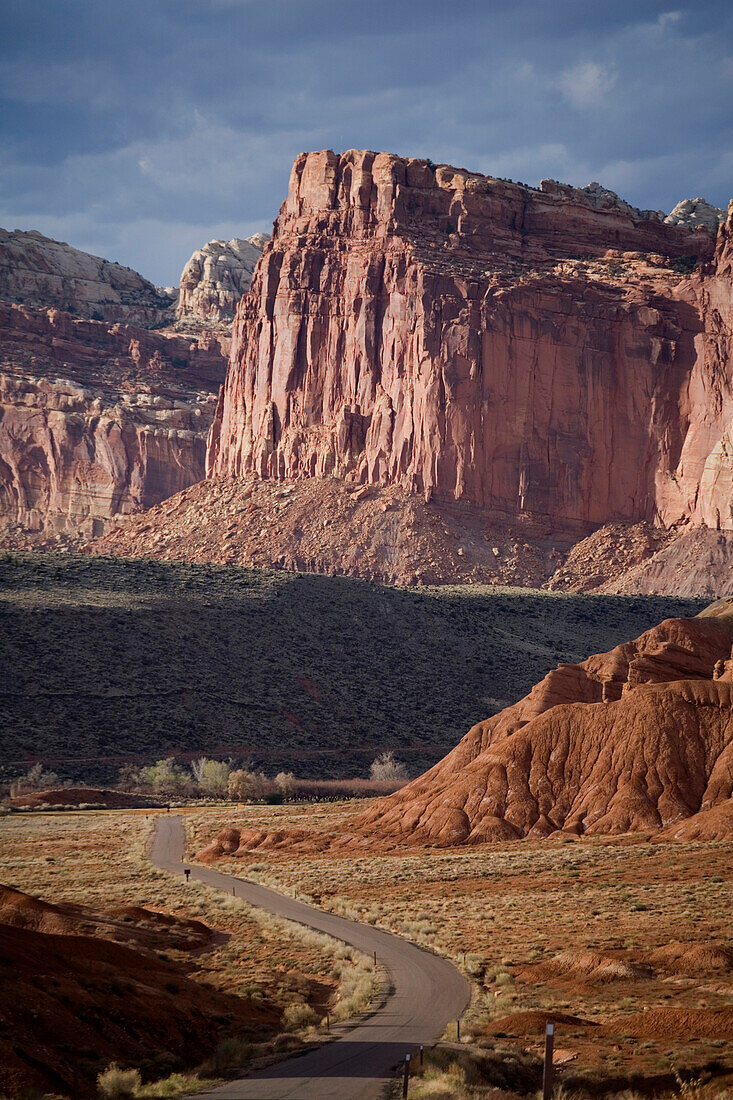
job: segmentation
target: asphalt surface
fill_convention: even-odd
[[[288,1058],[250,1076],[195,1095],[226,1100],[373,1100],[384,1095],[385,1087],[409,1052],[414,1057],[421,1044],[428,1045],[440,1037],[449,1021],[459,1018],[469,1002],[471,989],[450,961],[423,950],[403,938],[309,906],[256,883],[187,862],[192,878],[240,897],[249,903],[339,939],[370,956],[376,951],[377,961],[387,972],[389,989],[382,1004],[373,1013],[349,1025],[340,1025],[336,1040],[303,1054]],[[183,875],[184,829],[180,816],[168,815],[158,818],[150,859],[159,869]]]

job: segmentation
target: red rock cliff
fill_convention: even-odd
[[[504,515],[552,516],[556,524],[582,530],[611,521],[713,522],[733,527],[727,479],[733,484],[733,447],[728,446],[731,308],[730,221],[721,230],[718,251],[708,232],[667,225],[657,213],[636,211],[599,188],[576,190],[546,180],[539,190],[417,160],[354,150],[339,157],[329,151],[300,155],[292,170],[289,193],[235,322],[230,371],[209,440],[209,473],[286,478],[333,474],[350,481],[398,485],[443,500],[459,499]]]
[[[205,334],[198,339],[160,334],[125,326],[76,319],[57,310],[41,310],[0,302],[0,528],[8,545],[21,545],[54,535],[86,536],[102,534],[112,516],[143,510],[203,478],[206,441],[225,364],[219,340]]]

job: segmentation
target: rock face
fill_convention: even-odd
[[[161,325],[173,319],[173,302],[165,292],[159,290],[135,271],[46,237],[36,231],[8,231],[0,228],[0,299],[33,307],[54,308],[69,312],[79,317],[144,326]]]
[[[709,812],[716,823],[729,821],[733,781],[733,684],[725,663],[733,640],[733,618],[729,601],[691,620],[667,620],[630,643],[576,665],[565,665],[550,673],[525,699],[472,729],[451,754],[422,777],[368,811],[357,823],[358,831],[405,841],[451,845],[528,836],[547,836],[559,831],[580,835],[662,828],[678,831],[683,820],[696,816],[695,829]]]
[[[213,240],[193,253],[182,272],[176,312],[179,321],[196,321],[204,323],[232,323],[239,301],[250,285],[255,267],[268,238],[260,233],[243,240],[234,237],[231,241]]]
[[[711,205],[701,198],[690,199],[681,200],[664,219],[667,224],[681,226],[692,229],[702,226],[711,234],[716,234],[720,225],[727,219],[725,210]]]
[[[458,501],[506,517],[526,516],[580,536],[607,522],[718,523],[733,528],[728,480],[733,486],[733,446],[729,442],[731,282],[711,234],[666,224],[659,213],[636,211],[599,187],[578,190],[545,180],[541,191],[418,160],[354,151],[338,156],[328,151],[299,156],[294,165],[288,196],[235,322],[230,370],[209,443],[208,470],[215,475],[297,478],[332,476],[359,483],[395,484],[431,499]]]
[[[24,545],[58,535],[89,537],[103,533],[112,516],[145,509],[200,479],[204,475],[205,439],[213,417],[217,391],[225,372],[224,344],[211,335],[195,338],[158,334],[126,326],[76,319],[57,310],[38,310],[0,302],[0,527],[5,545]]]

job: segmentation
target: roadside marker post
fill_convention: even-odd
[[[456,1041],[460,1043],[460,1019],[456,1019]]]
[[[421,1043],[420,1048],[420,1067],[422,1070],[423,1066],[424,1050],[424,1047]]]
[[[373,952],[373,953],[373,962],[376,967],[377,959],[376,951]]]
[[[553,1063],[554,1031],[555,1027],[554,1022],[549,1021],[546,1023],[545,1044],[543,1075],[543,1100],[550,1100],[552,1092],[553,1080]]]
[[[408,1097],[411,1055],[408,1053],[405,1057],[403,1087],[403,1100]]]

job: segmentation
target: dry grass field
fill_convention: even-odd
[[[466,849],[329,857],[261,851],[216,865],[357,919],[388,928],[455,959],[474,982],[474,1000],[462,1029],[482,1050],[538,1056],[548,1012],[573,1018],[557,1025],[557,1041],[566,1089],[583,1088],[592,1092],[628,1089],[678,1091],[675,1079],[733,1081],[733,842],[670,844],[639,835],[579,842],[527,841]],[[342,804],[195,810],[188,818],[190,856],[204,848],[222,826],[287,830],[288,826],[331,832],[364,805]],[[432,1096],[485,1095],[471,1090],[459,1060],[454,1066],[453,1091],[444,1092],[446,1073],[436,1071]]]
[[[329,938],[269,915],[194,881],[187,884],[180,878],[160,872],[149,863],[146,853],[155,815],[136,810],[14,814],[0,818],[0,882],[52,903],[74,903],[101,910],[122,906],[136,906],[201,921],[220,934],[206,948],[195,952],[167,948],[161,957],[179,963],[194,980],[227,993],[247,997],[271,1010],[270,1019],[282,1019],[280,1030],[315,1040],[325,1012],[338,1019],[363,1010],[376,989],[371,960]],[[222,1056],[214,1053],[208,1071],[215,1074],[226,1067],[226,1048]],[[246,1051],[234,1050],[237,1065],[259,1052],[249,1044]]]
[[[534,1093],[546,1016],[558,1017],[556,1045],[560,1096],[629,1093],[693,1098],[719,1096],[733,1085],[733,945],[731,938],[733,843],[664,844],[639,836],[578,842],[529,841],[472,849],[338,856],[259,852],[217,865],[334,911],[390,929],[454,959],[473,981],[473,1003],[462,1023],[461,1045],[449,1027],[444,1046],[429,1054],[421,1077],[411,1084],[410,1098],[471,1098]],[[195,977],[223,990],[259,997],[296,1016],[309,1004],[318,1016],[335,1002],[344,963],[334,944],[192,882],[189,886],[152,868],[144,855],[154,816],[142,811],[13,814],[0,820],[0,879],[52,902],[71,901],[102,908],[125,903],[198,918],[230,938],[187,961]],[[184,811],[191,859],[225,826],[334,831],[365,804],[344,802],[307,805],[192,807]]]

